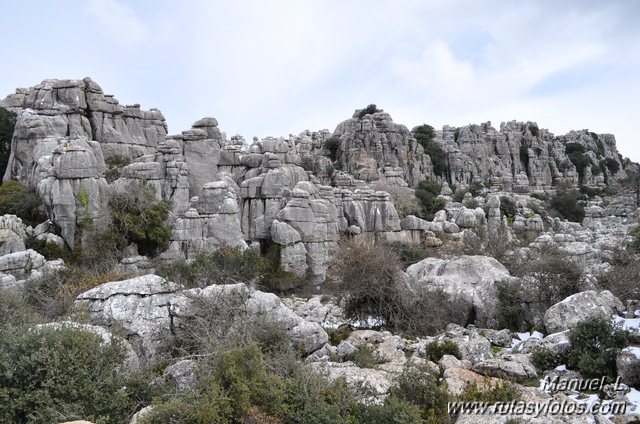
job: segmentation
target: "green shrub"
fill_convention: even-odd
[[[180,283],[188,287],[204,287],[214,284],[232,284],[240,282],[257,284],[264,290],[281,293],[296,289],[307,283],[307,278],[283,270],[280,265],[280,252],[276,245],[272,245],[263,258],[255,249],[241,249],[233,247],[224,246],[212,252],[203,252],[197,255],[195,259],[190,262],[178,261],[168,264],[160,264],[157,269],[157,273],[168,280]]]
[[[41,199],[35,191],[25,186],[19,182],[14,180],[4,182],[0,187],[0,215],[9,214],[14,214],[21,218],[26,225],[36,225],[46,220],[47,218],[44,212],[44,207]]]
[[[12,137],[15,127],[17,114],[1,107],[0,108],[0,183],[1,185],[1,180],[5,173],[10,155]]]
[[[124,349],[115,339],[110,343],[103,343],[101,337],[89,332],[69,328],[63,329],[25,329],[13,336],[0,338],[0,421],[8,423],[49,423],[80,419],[86,419],[103,423],[119,423],[127,421],[137,408],[149,401],[148,383],[135,382],[133,377],[126,376],[117,368],[124,363]]]
[[[473,384],[465,389],[462,394],[458,396],[458,401],[469,402],[480,402],[495,403],[500,402],[507,403],[520,400],[522,393],[515,384],[508,382],[501,383],[489,388],[482,389],[474,382]]]
[[[415,194],[419,201],[422,208],[422,218],[429,220],[433,219],[434,214],[438,211],[443,209],[446,204],[444,200],[438,198],[441,188],[440,184],[432,180],[423,180],[418,185],[415,191]]]
[[[587,166],[591,166],[591,161],[588,155],[585,153],[586,151],[585,147],[577,143],[567,143],[565,147],[565,152],[568,156],[571,163],[575,166],[579,176],[580,181],[582,181],[584,176],[584,172]]]
[[[466,191],[461,189],[455,191],[452,197],[455,202],[461,203],[463,200],[466,193]]]
[[[437,377],[430,373],[428,369],[424,367],[412,366],[407,366],[403,372],[397,378],[395,384],[389,391],[389,396],[394,397],[419,407],[423,418],[427,419],[430,417],[445,417],[447,413],[447,404],[450,399],[447,390],[446,385],[440,385]]]
[[[620,169],[620,165],[619,162],[612,158],[607,158],[601,161],[601,165],[604,165],[609,171],[612,175],[616,174]]]
[[[118,155],[113,155],[105,158],[106,172],[105,176],[108,183],[111,183],[119,178],[123,167],[127,166],[131,163],[130,159],[126,157]]]
[[[610,382],[615,379],[617,373],[616,364],[616,358],[621,349],[627,345],[627,333],[621,329],[613,326],[609,319],[598,315],[583,321],[570,331],[569,336],[571,348],[568,358],[568,365],[577,370],[586,378],[599,378],[604,376]]]
[[[358,114],[358,118],[360,119],[364,118],[364,116],[371,114],[378,113],[376,112],[380,112],[383,110],[378,109],[376,105],[374,104],[369,104],[366,108],[362,109]]]
[[[580,197],[578,192],[575,190],[572,190],[562,193],[551,199],[550,206],[564,218],[573,222],[583,222],[585,215],[585,211],[583,206],[579,202]]]
[[[357,366],[361,368],[373,368],[383,362],[376,357],[374,352],[372,348],[366,345],[359,346],[351,359],[353,363]]]
[[[424,123],[423,125],[417,127],[412,130],[412,134],[416,140],[423,148],[425,153],[430,156],[433,166],[434,174],[440,176],[444,176],[446,167],[445,158],[445,152],[438,144],[434,142],[435,135],[435,131],[433,127]]]
[[[516,202],[511,198],[503,195],[500,199],[500,209],[502,214],[508,218],[514,218],[517,213],[517,209]]]
[[[531,361],[534,366],[540,371],[551,370],[563,364],[567,361],[567,358],[561,355],[555,354],[549,349],[544,347],[535,347],[531,354]]]
[[[429,343],[426,347],[426,356],[429,360],[437,363],[444,355],[451,355],[461,360],[461,353],[458,346],[454,341],[450,340],[446,340],[440,343],[436,341]]]
[[[54,242],[48,242],[44,240],[39,240],[34,237],[29,236],[25,243],[26,249],[32,249],[44,256],[48,260],[54,260],[59,258],[64,259],[66,263],[70,261],[72,256],[72,251],[65,246],[61,246]]]
[[[513,331],[524,331],[531,327],[531,323],[526,319],[526,305],[529,298],[527,291],[519,283],[505,282],[498,282],[497,284],[499,305],[497,319],[498,328],[506,328]]]
[[[341,145],[340,138],[338,137],[330,137],[324,141],[324,148],[328,151],[328,155],[330,159],[334,162],[337,160],[337,154],[339,149]]]
[[[156,402],[150,415],[144,419],[143,423],[228,423],[244,422],[279,423],[327,423],[347,424],[354,422],[357,403],[342,381],[330,382],[312,373],[291,358],[282,360],[267,356],[257,347],[248,346],[243,348],[233,348],[218,353],[207,365],[195,391]],[[259,416],[266,421],[250,421]]]
[[[112,195],[109,202],[113,223],[113,229],[120,234],[130,243],[137,243],[140,254],[147,255],[155,255],[167,247],[172,235],[172,229],[164,224],[171,210],[171,202],[163,200],[159,201],[155,200],[154,188],[141,185],[133,185],[126,193],[117,193]]]
[[[372,404],[366,405],[355,405],[356,410],[354,423],[371,424],[411,424],[422,423],[421,412],[420,407],[400,399],[394,396],[389,396],[385,401],[383,405]]]
[[[473,197],[477,197],[482,195],[484,192],[486,188],[484,184],[478,181],[474,181],[469,187],[468,192],[470,192]]]
[[[25,298],[21,293],[17,293],[10,290],[0,290],[0,339],[6,337],[9,332],[12,332],[24,326],[36,323],[39,317],[33,308],[28,303]]]

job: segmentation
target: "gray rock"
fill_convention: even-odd
[[[537,377],[537,373],[535,368],[531,363],[527,355],[519,354],[502,355],[500,358],[488,359],[474,365],[473,370],[480,374],[509,380],[524,381]]]
[[[560,302],[550,307],[544,314],[544,325],[548,332],[554,333],[574,328],[583,320],[599,315],[608,318],[615,314],[623,313],[624,307],[621,301],[614,296],[607,290],[599,292],[589,290],[572,295]]]
[[[150,361],[167,356],[171,348],[176,331],[187,322],[194,319],[201,309],[199,305],[208,302],[236,302],[243,305],[242,310],[250,317],[260,317],[280,323],[287,329],[290,339],[307,353],[311,353],[318,349],[328,341],[328,337],[320,325],[305,320],[281,303],[280,299],[275,295],[252,290],[243,284],[212,286],[201,289],[184,290],[179,286],[155,275],[147,275],[126,280],[106,283],[81,294],[77,297],[76,305],[87,310],[92,323],[108,327],[118,324],[127,334],[127,338],[145,361]]]
[[[427,258],[407,268],[407,273],[412,279],[411,284],[414,289],[419,292],[442,290],[449,295],[451,299],[459,302],[463,316],[469,316],[475,313],[475,319],[490,325],[494,323],[498,308],[498,296],[496,282],[507,281],[512,278],[506,268],[493,258],[482,256],[461,256],[450,259]]]
[[[0,255],[4,255],[17,252],[23,251],[25,250],[26,232],[26,228],[21,219],[14,215],[4,215],[0,217]]]
[[[640,348],[636,347],[627,347],[619,353],[616,359],[617,374],[620,378],[622,383],[630,386],[636,388],[640,385]]]
[[[186,359],[188,360],[181,360],[167,367],[164,372],[163,375],[168,382],[172,385],[177,393],[187,392],[195,388],[198,377],[199,367],[196,361]]]
[[[36,270],[44,266],[46,261],[45,258],[34,250],[29,249],[29,250],[12,253],[0,257],[0,273],[10,274],[17,277],[26,277],[34,270]]]

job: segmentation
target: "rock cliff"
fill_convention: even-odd
[[[625,178],[630,162],[619,155],[612,134],[598,135],[584,130],[556,136],[532,123],[506,122],[497,130],[488,123],[455,128],[447,126],[434,132],[431,143],[444,153],[439,157],[431,157],[406,126],[393,122],[390,115],[382,111],[353,117],[339,124],[333,133],[327,130],[275,138],[254,139],[250,145],[240,136],[227,138],[214,118],[202,118],[180,134],[168,136],[166,122],[159,110],[142,111],[139,105],[123,106],[88,77],[83,80],[50,80],[8,96],[0,105],[18,114],[5,180],[15,179],[34,189],[41,195],[56,233],[73,249],[110,223],[108,201],[112,192],[126,192],[139,182],[153,188],[156,198],[172,202],[173,237],[164,259],[192,258],[200,252],[228,245],[243,248],[256,244],[263,250],[277,244],[282,268],[300,275],[308,275],[317,283],[324,281],[329,257],[342,233],[357,237],[439,245],[436,233],[455,234],[478,225],[496,229],[502,224],[499,197],[489,201],[487,217],[472,197],[463,201],[467,207],[451,207],[431,223],[411,216],[401,221],[390,194],[375,187],[415,187],[425,178],[443,182],[443,195],[451,196],[450,187],[465,188],[478,181],[493,192],[511,193],[552,192],[560,185],[602,187],[615,184]],[[540,229],[540,216],[516,221],[519,227]],[[123,163],[116,180],[107,181],[106,173],[113,162]],[[327,144],[330,139],[335,144],[332,151]],[[21,235],[14,236],[18,245]]]

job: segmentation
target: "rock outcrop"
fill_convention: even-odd
[[[464,231],[482,227],[491,231],[503,226],[499,196],[465,197],[461,204],[449,203],[447,212],[430,222],[408,217],[401,221],[390,195],[373,187],[410,190],[426,178],[442,182],[442,197],[451,201],[452,187],[459,189],[483,182],[486,191],[508,193],[553,192],[559,183],[603,187],[622,180],[630,163],[618,154],[613,135],[597,135],[582,129],[557,137],[533,123],[506,122],[497,130],[488,123],[436,130],[428,150],[416,140],[409,128],[394,122],[389,114],[381,111],[360,116],[360,110],[333,130],[309,131],[287,137],[256,139],[249,146],[241,136],[226,137],[213,117],[202,118],[180,134],[167,136],[167,125],[159,110],[142,111],[139,105],[123,106],[88,77],[83,80],[46,80],[32,88],[20,89],[0,102],[2,106],[18,113],[5,180],[16,179],[37,190],[44,201],[54,232],[44,237],[60,236],[71,249],[81,245],[110,223],[108,202],[111,194],[132,191],[137,184],[151,188],[157,200],[169,200],[173,206],[168,224],[173,226],[173,238],[164,259],[192,259],[196,254],[226,245],[243,248],[256,243],[263,252],[274,244],[278,246],[282,268],[299,275],[310,275],[314,284],[325,280],[327,265],[340,234],[369,239],[438,246],[442,243],[440,233],[462,241]],[[603,207],[596,203],[589,206],[585,225],[599,226],[599,219],[610,214],[631,216],[636,210],[627,200]],[[549,229],[541,216],[533,214],[524,205],[512,223],[515,230],[536,234]],[[21,248],[18,235],[0,229],[12,241],[5,245],[5,253]],[[117,177],[104,178],[115,162],[122,164]],[[599,254],[576,244],[567,248]],[[573,164],[580,154],[580,170]]]
[[[462,313],[467,318],[467,322],[479,321],[490,325],[494,324],[498,306],[498,291],[497,282],[508,281],[512,278],[505,267],[493,258],[482,256],[462,256],[450,259],[427,258],[407,268],[407,274],[412,277],[411,286],[418,292],[443,290],[454,302],[458,302]]]
[[[260,316],[285,326],[292,341],[308,354],[318,349],[328,341],[328,336],[320,325],[305,320],[283,305],[278,297],[272,294],[253,290],[243,284],[223,285],[215,285],[200,289],[185,289],[156,275],[146,275],[126,280],[106,283],[78,295],[76,304],[88,311],[90,321],[95,325],[110,327],[118,324],[127,334],[127,338],[143,360],[148,361],[166,356],[181,329],[200,314],[210,314],[215,310],[215,305],[226,305],[235,304],[242,310],[244,319]],[[220,309],[221,318],[229,319],[230,310]]]
[[[572,295],[550,307],[545,313],[544,318],[544,323],[545,327],[549,333],[555,333],[574,328],[577,324],[586,319],[599,316],[609,319],[613,316],[623,312],[625,308],[621,301],[606,290],[599,292],[593,290],[589,290]]]

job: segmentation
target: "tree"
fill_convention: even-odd
[[[361,119],[365,116],[369,114],[373,114],[379,112],[383,111],[382,110],[377,108],[378,107],[374,104],[369,104],[367,107],[359,111],[358,116],[359,119]]]
[[[13,214],[19,217],[28,225],[36,225],[46,220],[41,199],[35,191],[25,186],[19,182],[11,180],[4,183],[0,188],[0,215],[9,214]]]
[[[569,334],[571,349],[568,359],[568,365],[579,370],[585,378],[599,378],[604,375],[610,383],[616,376],[616,358],[621,349],[627,345],[627,333],[621,329],[613,326],[609,319],[599,315],[581,322]]]
[[[133,185],[128,192],[114,194],[109,201],[113,222],[113,229],[130,243],[136,243],[141,253],[147,255],[153,255],[166,248],[172,236],[171,228],[164,225],[171,210],[171,203],[165,200],[157,201],[152,188],[141,185]]]
[[[557,211],[563,218],[573,222],[582,222],[585,216],[585,211],[583,206],[579,202],[580,193],[576,190],[570,190],[555,197],[550,201],[551,207]]]
[[[413,129],[412,133],[417,142],[423,147],[425,153],[429,155],[434,167],[434,173],[439,176],[443,176],[445,172],[445,154],[442,148],[434,141],[435,135],[435,131],[433,127],[427,124],[424,124]]]
[[[416,189],[415,194],[421,205],[424,219],[431,220],[436,212],[443,209],[446,203],[443,199],[439,199],[438,196],[441,190],[441,185],[433,180],[422,180]]]
[[[9,159],[11,146],[11,142],[16,122],[16,114],[4,108],[0,108],[0,180],[5,172]]]

